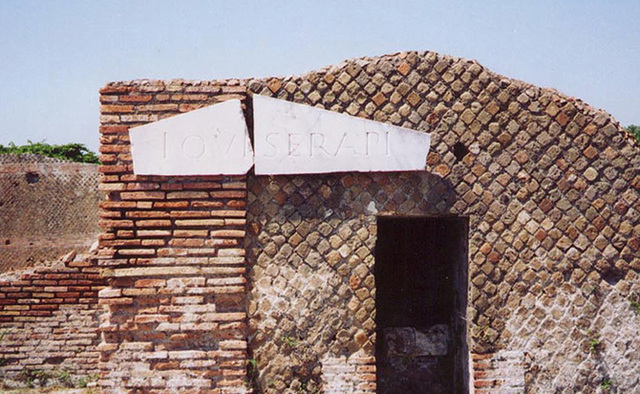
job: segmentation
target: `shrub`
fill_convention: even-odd
[[[627,127],[627,131],[633,135],[640,144],[640,126],[631,124]]]
[[[93,163],[98,164],[99,160],[95,153],[86,148],[84,144],[76,143],[72,143],[61,145],[54,145],[43,142],[33,142],[29,140],[28,144],[19,146],[11,142],[6,146],[0,144],[0,154],[39,154],[50,157],[69,161],[87,163]]]

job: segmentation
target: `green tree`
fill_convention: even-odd
[[[627,131],[633,135],[640,144],[640,126],[631,124],[627,127]]]
[[[24,145],[18,146],[11,142],[6,146],[0,144],[0,154],[24,154],[28,153],[35,154],[39,154],[50,157],[76,162],[99,164],[99,160],[95,153],[91,151],[82,144],[78,143],[72,143],[61,145],[54,145],[43,142],[33,142],[28,139],[28,144]]]

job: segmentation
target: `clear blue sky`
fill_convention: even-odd
[[[98,89],[110,81],[144,78],[163,79],[204,79],[299,74],[354,57],[378,55],[406,50],[429,50],[474,59],[496,72],[542,86],[552,87],[611,113],[624,125],[640,122],[640,0],[594,1],[589,0],[411,1],[48,1],[0,0],[0,143],[46,140],[51,143],[82,142],[95,151],[98,145]]]

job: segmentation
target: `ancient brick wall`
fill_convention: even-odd
[[[101,92],[101,189],[108,197],[100,203],[100,249],[93,258],[77,257],[0,279],[0,326],[8,330],[0,343],[3,376],[14,380],[21,372],[70,370],[79,377],[99,372],[99,383],[105,392],[195,389],[222,392],[376,392],[376,267],[377,218],[382,215],[417,216],[455,215],[469,217],[467,315],[471,386],[478,392],[594,392],[611,386],[625,393],[639,386],[636,351],[640,346],[640,282],[640,148],[612,117],[574,98],[499,76],[472,61],[424,52],[413,52],[375,58],[359,59],[297,77],[222,81],[137,81],[108,84]],[[267,95],[428,132],[433,138],[425,172],[278,176],[204,176],[170,177],[133,175],[128,128],[233,98],[242,99],[251,131],[251,94]],[[42,165],[19,163],[24,172],[9,180],[13,190],[29,191],[49,176]],[[75,180],[63,187],[78,198],[86,193]],[[18,204],[2,190],[3,211]],[[66,243],[66,232],[55,241]]]
[[[630,306],[640,289],[638,282],[640,235],[640,158],[638,145],[610,116],[562,94],[498,76],[472,61],[424,52],[413,52],[375,58],[359,59],[297,77],[239,81],[135,81],[110,84],[102,90],[101,140],[103,187],[110,195],[102,207],[101,260],[110,285],[100,296],[110,309],[103,322],[101,385],[109,390],[200,388],[243,391],[249,382],[266,392],[330,390],[374,391],[375,285],[372,274],[375,264],[376,217],[383,214],[468,216],[469,224],[468,340],[472,358],[471,382],[478,390],[543,392],[569,390],[593,392],[608,382],[625,391],[637,386],[638,376],[632,373],[640,318]],[[267,95],[432,133],[432,147],[424,174],[350,174],[262,177],[145,177],[132,175],[127,128],[232,98],[240,98],[250,110],[250,94]],[[245,291],[245,270],[249,280]]]
[[[98,305],[98,293],[104,286],[104,281],[89,255],[76,255],[72,252],[52,264],[42,265],[26,270],[0,276],[0,388],[23,387],[30,385],[45,385],[53,383],[72,386],[82,386],[97,378],[98,369],[99,317],[101,309]]]
[[[97,223],[97,205],[102,196],[97,187],[99,175],[96,164],[72,163],[37,155],[25,154],[23,155],[0,155],[0,272],[22,269],[40,260],[52,260],[73,250],[88,250],[99,234]]]

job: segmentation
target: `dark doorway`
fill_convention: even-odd
[[[468,389],[468,351],[466,341],[466,327],[468,232],[468,217],[378,217],[378,234],[375,256],[377,344],[376,352],[379,393],[466,393]]]

